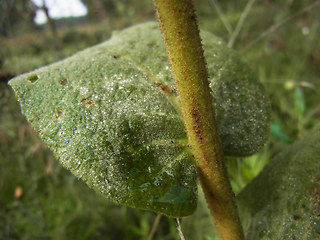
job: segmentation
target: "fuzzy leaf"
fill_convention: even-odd
[[[171,216],[179,217],[191,214],[197,206],[196,174],[179,111],[179,102],[172,79],[165,49],[157,23],[146,23],[122,31],[104,43],[83,51],[67,59],[15,78],[9,83],[16,92],[23,113],[40,136],[53,151],[62,164],[78,177],[84,180],[89,186],[115,202],[133,207],[153,210]],[[208,33],[202,34],[209,72],[219,130],[225,153],[240,155],[248,155],[258,150],[264,143],[268,134],[269,105],[262,88],[247,66],[240,60],[239,56],[226,47],[219,39]]]
[[[313,133],[289,147],[272,160],[264,169],[257,178],[252,181],[238,196],[238,204],[243,225],[248,240],[295,240],[293,239],[315,240],[320,238],[320,132],[320,128],[317,128]]]

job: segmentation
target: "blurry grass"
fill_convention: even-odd
[[[40,141],[20,114],[18,105],[11,91],[6,85],[2,84],[0,88],[0,239],[140,239],[147,239],[156,214],[115,205],[92,191],[59,165],[50,152]],[[284,18],[293,14],[314,1],[286,1],[256,1],[247,18],[233,47],[242,53],[259,77],[270,97],[272,105],[272,127],[269,141],[261,152],[251,157],[228,159],[227,164],[233,188],[236,194],[251,181],[268,162],[270,158],[299,138],[319,123],[320,97],[318,93],[320,86],[320,22],[319,7],[289,22],[247,50],[242,51],[264,31]],[[57,42],[45,33],[27,34],[18,38],[0,39],[0,57],[4,58],[4,65],[0,70],[8,72],[14,75],[40,67],[68,56],[82,49],[108,39],[111,34],[111,29],[120,29],[129,23],[124,19],[116,23],[105,23],[60,31]],[[182,220],[182,227],[187,240],[215,239],[212,223],[208,221],[208,215],[203,198],[200,193],[200,206],[195,216]],[[208,0],[200,0],[196,2],[200,13],[199,21],[202,28],[213,32],[228,42],[230,35],[210,4]],[[234,29],[248,0],[219,1],[224,18],[233,29]],[[154,239],[178,239],[175,220],[162,217]],[[14,195],[18,188],[22,188],[22,195]]]
[[[28,33],[24,35],[10,38],[0,38],[0,43],[2,47],[0,49],[0,55],[4,60],[4,64],[2,68],[3,71],[8,72],[14,75],[35,69],[69,56],[76,52],[106,40],[110,37],[111,33],[108,24],[103,24],[99,25],[92,25],[82,26],[76,29],[75,28],[60,30],[58,39],[53,39],[48,32]]]

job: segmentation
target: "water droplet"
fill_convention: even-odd
[[[80,87],[80,94],[82,95],[86,95],[88,92],[88,88],[84,87]]]
[[[107,178],[105,178],[104,181],[106,185],[109,185],[109,182]]]
[[[155,182],[154,180],[154,185],[159,186],[162,184],[157,180]]]
[[[56,108],[55,117],[58,121],[59,120],[63,117],[64,113],[63,110],[58,108],[57,110]]]
[[[168,171],[165,171],[166,174],[170,176],[174,177],[174,175],[172,171],[166,170]]]

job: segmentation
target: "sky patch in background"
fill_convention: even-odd
[[[87,13],[87,9],[86,7],[81,1],[77,0],[45,0],[45,2],[49,10],[49,15],[53,18],[58,19],[56,18],[72,17],[76,17],[85,16]],[[43,10],[38,10],[36,14],[35,21],[38,24],[43,24],[47,22],[47,19]],[[42,5],[42,0],[33,0],[33,2],[39,7],[43,6]]]

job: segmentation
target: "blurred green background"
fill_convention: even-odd
[[[6,83],[12,77],[69,56],[80,50],[106,40],[111,36],[112,32],[140,22],[155,20],[152,0],[81,0],[87,9],[87,16],[57,19],[51,17],[48,10],[48,22],[41,25],[35,24],[34,20],[37,11],[50,9],[49,1],[43,1],[36,5],[30,0],[0,0],[0,239],[143,239],[179,239],[176,220],[162,216],[152,237],[151,230],[157,216],[155,213],[138,210],[116,205],[102,198],[60,166],[50,151],[45,147],[20,113],[19,107],[11,90]],[[257,154],[247,158],[226,159],[234,191],[237,193],[258,174],[268,161],[280,151],[310,131],[320,121],[320,97],[318,93],[320,86],[320,1],[302,0],[223,0],[195,0],[200,28],[210,31],[219,36],[231,47],[240,52],[258,75],[270,98],[272,105],[272,118],[270,138],[264,149]],[[182,230],[187,240],[215,239],[214,230],[200,193],[200,206],[195,215],[181,220]]]

